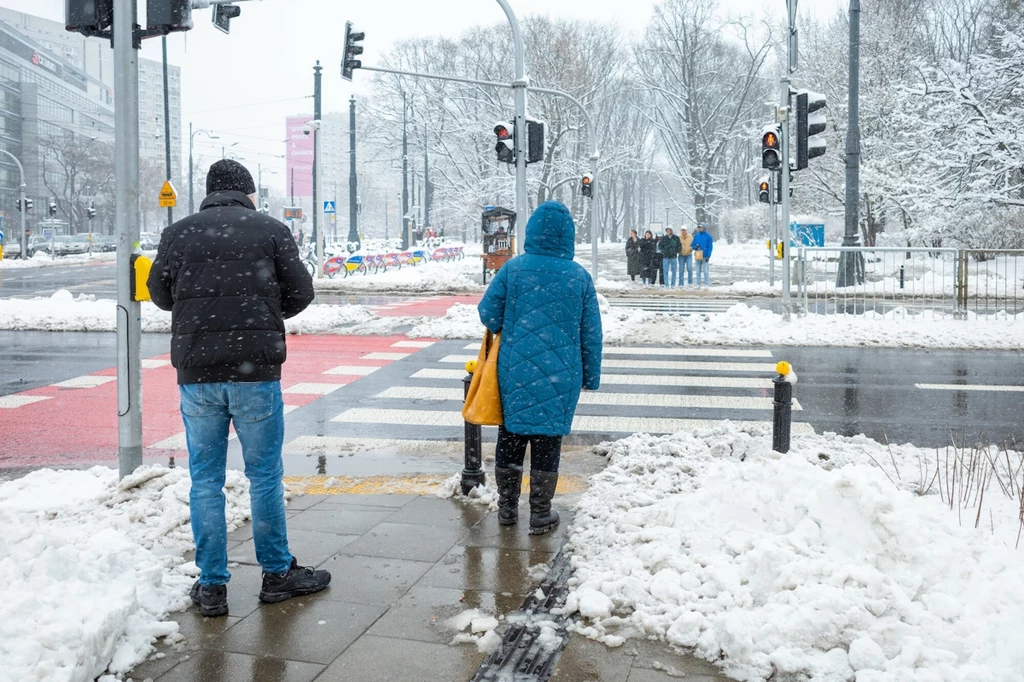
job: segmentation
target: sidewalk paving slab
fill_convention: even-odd
[[[555,501],[564,521],[553,533],[538,537],[528,536],[528,503],[523,499],[518,527],[500,527],[495,515],[482,506],[427,495],[341,494],[333,495],[296,495],[289,502],[289,542],[299,562],[332,571],[332,587],[320,593],[276,604],[262,604],[257,600],[262,578],[254,557],[250,526],[233,531],[229,553],[232,579],[228,587],[229,617],[204,619],[192,609],[172,614],[185,640],[176,644],[159,643],[158,652],[130,673],[132,680],[227,682],[322,682],[356,680],[363,682],[418,681],[469,682],[487,657],[471,645],[449,645],[455,634],[444,621],[474,607],[501,617],[516,612],[535,587],[529,576],[531,567],[549,562],[563,543],[577,495],[560,495]],[[559,682],[668,682],[682,674],[691,682],[729,682],[710,664],[675,653],[665,644],[632,640],[616,650],[574,635],[564,650],[551,680]]]

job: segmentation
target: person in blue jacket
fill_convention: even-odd
[[[559,525],[559,514],[550,508],[557,484],[562,437],[569,434],[581,391],[599,389],[603,332],[594,282],[584,268],[574,262],[575,226],[567,206],[551,200],[540,205],[527,222],[523,255],[513,258],[498,271],[478,307],[481,322],[493,333],[502,332],[498,362],[498,379],[504,422],[497,435],[495,479],[499,494],[499,524],[516,525],[526,447],[531,446],[530,497],[530,535],[544,534]]]
[[[710,288],[710,273],[709,262],[712,254],[713,242],[713,238],[707,231],[707,227],[705,223],[698,223],[696,232],[693,236],[691,247],[694,252],[694,258],[696,265],[696,279],[697,287],[700,288],[702,275],[703,275],[705,286]],[[701,256],[698,260],[697,251],[701,251]]]

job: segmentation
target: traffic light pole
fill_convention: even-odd
[[[787,40],[787,57],[782,80],[780,109],[777,117],[781,132],[780,141],[782,160],[780,171],[781,181],[781,228],[783,248],[782,271],[782,291],[783,317],[786,322],[790,322],[792,310],[791,294],[790,259],[790,134],[789,118],[791,91],[792,40]],[[788,32],[787,36],[793,36],[797,0],[787,0]]]
[[[24,170],[20,160],[11,153],[0,148],[0,153],[9,157],[17,165],[20,174],[19,201],[18,207],[21,214],[21,248],[20,257],[23,261],[27,256],[26,212],[27,213],[25,192],[26,188]]]
[[[133,31],[136,20],[136,0],[118,0],[114,5],[113,28],[114,58],[114,89],[117,94],[115,106],[115,155],[116,201],[115,224],[118,237],[117,248],[117,369],[119,474],[122,478],[134,472],[142,463],[141,364],[141,304],[133,299],[131,288],[131,255],[140,238],[139,231],[139,75],[138,54],[133,44]]]
[[[777,181],[775,172],[769,172],[769,205],[771,217],[770,237],[769,244],[770,278],[770,286],[774,288],[775,274],[776,246],[778,239],[778,226],[776,206],[776,193]]]
[[[528,139],[526,123],[528,79],[525,74],[525,52],[521,30],[516,15],[506,0],[497,0],[508,20],[511,28],[514,46],[515,78],[512,84],[514,94],[515,110],[514,124],[515,128],[516,176],[516,211],[518,224],[525,225],[529,217],[529,208],[527,192],[527,178],[526,171],[528,152]],[[524,238],[516,238],[517,253],[523,253]]]

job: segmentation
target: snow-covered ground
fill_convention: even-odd
[[[658,314],[650,311],[609,307],[604,300],[602,307],[605,342],[610,345],[743,346],[801,346],[1024,350],[1024,312],[1014,316],[1002,315],[982,316],[969,313],[966,321],[926,312],[916,315],[899,308],[883,315],[870,312],[863,315],[810,315],[785,322],[781,314],[738,303],[722,314],[679,316]],[[411,337],[474,339],[483,335],[475,305],[456,304],[442,317],[414,317],[380,316],[362,305],[315,305],[285,323],[290,334],[389,334],[412,325],[408,332]],[[114,331],[116,302],[61,291],[48,298],[20,299],[0,299],[0,330],[75,331]],[[144,332],[170,332],[170,315],[147,302],[143,306],[142,324]]]
[[[43,252],[36,252],[33,257],[26,260],[16,258],[4,257],[0,262],[0,269],[17,269],[47,267],[54,267],[95,263],[116,262],[116,253],[112,252],[91,254],[62,256],[54,258]]]
[[[193,545],[188,504],[190,481],[187,471],[147,465],[119,482],[117,471],[101,467],[80,471],[41,470],[0,485],[0,631],[0,681],[90,682],[105,673],[121,675],[145,659],[157,638],[181,639],[176,622],[166,620],[168,612],[184,609],[189,603],[188,591],[197,573],[195,565],[184,561],[184,555]],[[242,525],[249,517],[248,482],[241,472],[228,470],[226,489],[228,529]]]
[[[602,310],[605,344],[622,346],[643,345],[710,346],[800,346],[1016,350],[1024,348],[1024,314],[984,316],[969,314],[965,321],[923,312],[920,318],[901,309],[882,315],[871,313],[863,315],[811,315],[793,318],[787,324],[781,314],[742,304],[735,305],[722,314],[681,316],[663,315],[648,311],[608,307],[605,301]],[[409,336],[435,338],[478,338],[483,334],[475,306],[456,304],[442,318],[425,318],[409,331]]]
[[[1024,512],[1024,455],[1007,451],[937,452],[827,434],[796,437],[789,455],[773,453],[767,428],[739,429],[727,422],[718,427],[659,438],[640,434],[605,446],[609,463],[580,501],[569,537],[574,573],[566,611],[576,615],[576,631],[615,647],[631,637],[664,639],[719,665],[727,675],[743,681],[888,682],[1020,682],[1024,668],[1024,544],[1019,545]]]

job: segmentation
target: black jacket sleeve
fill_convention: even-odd
[[[314,298],[313,281],[302,262],[297,245],[287,230],[283,229],[277,240],[277,250],[275,264],[277,276],[281,289],[281,307],[283,316],[288,319],[298,314],[308,307]]]
[[[170,252],[174,236],[170,230],[166,230],[162,235],[157,254],[152,266],[147,282],[147,286],[153,303],[162,310],[171,311],[174,303],[172,294],[173,278],[171,270],[174,258]]]

